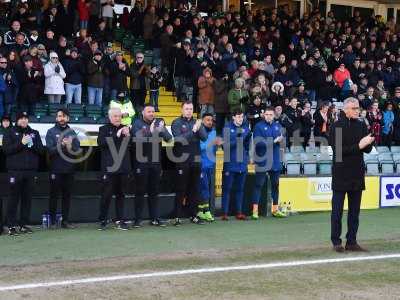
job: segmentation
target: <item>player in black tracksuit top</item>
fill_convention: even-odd
[[[17,114],[16,122],[16,126],[6,131],[3,140],[3,150],[6,156],[6,164],[9,175],[10,193],[7,206],[7,219],[10,236],[18,234],[16,226],[19,225],[19,233],[32,233],[32,231],[27,225],[29,222],[33,186],[35,173],[38,169],[40,156],[44,151],[44,149],[39,132],[28,126],[28,116],[26,112]],[[20,201],[20,219],[18,223],[17,219],[17,209]]]
[[[207,138],[207,133],[200,119],[196,121],[193,117],[193,104],[189,102],[182,103],[182,116],[174,120],[171,127],[172,133],[174,137],[174,143],[173,152],[176,165],[177,176],[176,185],[175,208],[175,226],[181,225],[180,217],[183,217],[183,206],[184,202],[189,208],[189,212],[191,216],[191,222],[198,224],[205,224],[202,220],[196,216],[199,211],[199,205],[204,204],[199,202],[199,185],[201,170],[201,155],[200,140],[204,142]]]
[[[172,136],[166,128],[164,120],[155,118],[155,106],[148,104],[144,108],[142,113],[143,117],[135,120],[132,129],[132,135],[134,139],[134,143],[136,148],[136,158],[134,164],[135,166],[134,171],[136,183],[135,204],[135,222],[133,226],[137,228],[141,227],[142,214],[144,201],[144,194],[148,193],[148,202],[150,211],[151,225],[158,226],[165,226],[166,224],[160,217],[158,199],[159,189],[162,171],[161,164],[162,139],[167,142],[171,140]]]
[[[131,144],[130,131],[129,127],[121,124],[121,120],[122,114],[120,108],[111,108],[109,111],[109,117],[110,123],[100,127],[97,142],[101,152],[102,189],[102,195],[100,211],[100,225],[99,230],[105,230],[107,225],[108,212],[112,196],[115,195],[116,215],[116,219],[117,229],[126,230],[128,229],[124,221],[124,186],[126,186],[128,176],[131,171],[130,146]]]
[[[56,116],[56,125],[48,130],[46,136],[46,146],[48,150],[50,161],[49,179],[50,183],[49,212],[51,217],[51,224],[54,225],[56,221],[56,215],[58,198],[61,191],[62,203],[62,220],[61,227],[66,229],[73,228],[68,222],[71,198],[71,191],[73,184],[76,155],[80,149],[80,143],[76,133],[68,125],[69,117],[69,113],[67,109],[63,108],[58,110]]]

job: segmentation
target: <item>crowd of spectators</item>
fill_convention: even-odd
[[[9,115],[15,110],[22,109],[32,113],[34,104],[45,99],[50,103],[80,104],[84,100],[93,105],[106,105],[121,92],[126,92],[137,109],[143,107],[147,93],[151,94],[152,101],[158,110],[158,91],[161,85],[174,92],[178,101],[192,101],[200,114],[210,113],[215,116],[218,135],[230,113],[239,109],[245,112],[252,128],[258,122],[266,106],[275,106],[276,117],[287,131],[289,138],[298,130],[307,145],[311,135],[324,137],[328,135],[330,125],[340,117],[339,103],[349,96],[359,99],[361,108],[360,117],[374,134],[379,145],[400,144],[400,31],[393,19],[385,20],[380,16],[362,17],[356,9],[353,18],[342,20],[329,11],[326,17],[317,10],[302,16],[295,16],[286,5],[282,10],[272,9],[252,11],[247,8],[238,13],[233,6],[225,13],[219,5],[208,12],[206,18],[193,6],[189,9],[181,2],[169,8],[150,5],[144,9],[139,1],[130,11],[125,7],[122,15],[115,16],[112,0],[90,1],[63,0],[59,5],[52,5],[46,1],[37,1],[1,3],[0,16],[9,27],[0,44],[0,116]],[[118,26],[135,37],[144,39],[145,50],[152,50],[152,64],[144,64],[144,52],[133,53],[133,63],[128,64],[122,51],[113,51],[114,31]]]

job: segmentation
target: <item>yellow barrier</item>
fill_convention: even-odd
[[[279,193],[280,203],[290,202],[293,210],[298,211],[316,211],[331,210],[331,200],[332,196],[331,185],[331,177],[310,177],[306,178],[302,177],[292,178],[287,178],[281,177],[279,185]],[[361,205],[361,209],[374,209],[379,208],[379,177],[366,177],[366,189],[363,193]],[[347,198],[345,204],[345,209],[347,209]]]

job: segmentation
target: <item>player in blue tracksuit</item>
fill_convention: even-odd
[[[233,186],[235,187],[236,213],[236,218],[240,220],[245,220],[246,216],[242,212],[242,208],[244,188],[247,172],[247,168],[249,161],[249,149],[251,137],[251,132],[248,123],[244,121],[244,115],[242,111],[239,110],[232,113],[232,121],[230,121],[224,129],[224,164],[223,171],[222,194],[222,205],[223,213],[222,220],[228,220],[229,203],[230,193]]]
[[[277,208],[278,207],[279,189],[279,176],[282,168],[280,156],[280,143],[283,141],[282,128],[279,122],[274,121],[274,108],[268,107],[263,115],[264,120],[257,123],[254,129],[254,134],[253,138],[255,152],[254,159],[256,175],[255,176],[255,185],[252,198],[253,200],[252,219],[258,219],[258,206],[261,195],[261,190],[266,180],[267,172],[271,181],[271,194],[273,201],[273,215],[277,217],[285,217]]]
[[[200,142],[201,154],[201,158],[200,191],[200,196],[202,199],[203,204],[200,208],[204,209],[198,213],[198,217],[202,219],[210,222],[214,221],[213,212],[214,212],[215,202],[214,194],[215,188],[215,175],[216,155],[217,147],[222,144],[222,139],[216,136],[216,129],[214,128],[213,115],[209,113],[205,113],[202,118],[203,125],[207,133],[207,140]]]

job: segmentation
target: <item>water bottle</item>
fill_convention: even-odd
[[[29,148],[31,148],[33,145],[33,140],[31,136],[29,136],[29,140],[27,146]]]
[[[287,206],[286,202],[284,202],[282,207],[281,208],[281,212],[285,214],[287,214]]]
[[[61,228],[62,220],[62,214],[57,214],[56,217],[56,223],[58,228]]]
[[[47,230],[49,225],[48,214],[43,214],[42,217],[42,229]]]

